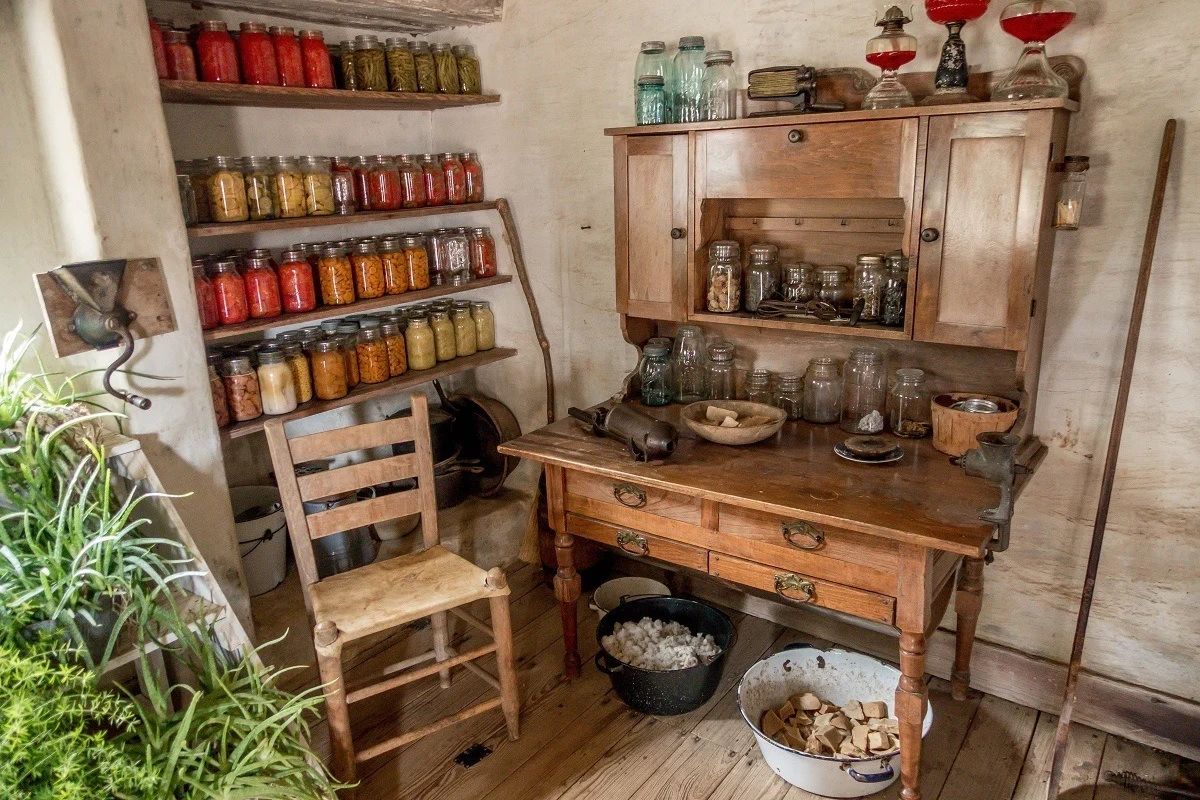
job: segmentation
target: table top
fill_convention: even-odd
[[[982,555],[994,529],[977,516],[999,502],[999,487],[968,476],[944,454],[935,450],[930,440],[897,440],[905,455],[898,463],[868,466],[848,461],[833,453],[833,446],[850,436],[835,425],[816,425],[800,421],[786,422],[780,432],[762,443],[734,448],[703,441],[680,420],[681,404],[652,409],[635,404],[639,409],[675,424],[681,433],[675,454],[663,462],[636,463],[618,441],[594,436],[584,424],[569,417],[501,445],[500,452],[554,465],[786,516],[792,515],[906,543],[973,556]]]

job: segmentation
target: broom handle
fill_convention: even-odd
[[[1048,786],[1047,800],[1057,800],[1070,723],[1075,703],[1084,646],[1112,493],[1118,456],[1153,259],[1155,252],[1176,130],[1176,120],[1170,118],[1165,125],[1150,213],[1147,225],[1112,425],[1107,450],[1089,556],[1067,677],[1063,704],[1056,734],[1054,754]]]

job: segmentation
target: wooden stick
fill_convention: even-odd
[[[1114,414],[1107,451],[1091,545],[1067,677],[1064,699],[1057,731],[1047,795],[1048,800],[1057,800],[1066,750],[1069,726],[1075,702],[1084,646],[1110,504],[1141,326],[1170,168],[1177,121],[1171,118],[1165,125],[1157,173],[1127,337]]]
[[[503,222],[514,263],[531,316],[533,327],[541,349],[544,363],[546,383],[547,413],[548,422],[555,422],[555,395],[550,345],[545,333],[540,314],[529,280],[519,236],[507,199],[501,198],[495,201],[497,210]]]
[[[501,697],[495,697],[450,716],[404,734],[399,735],[373,746],[358,753],[356,758],[359,763],[367,761],[380,755],[402,747],[425,736],[432,734],[477,715],[501,706]]]

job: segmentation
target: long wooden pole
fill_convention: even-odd
[[[1165,125],[1157,173],[1127,337],[1116,403],[1107,450],[1091,545],[1067,677],[1064,700],[1056,735],[1054,754],[1048,786],[1047,799],[1054,800],[1058,797],[1071,717],[1075,703],[1081,662],[1113,488],[1117,463],[1152,264],[1155,252],[1176,131],[1176,120],[1170,118]]]

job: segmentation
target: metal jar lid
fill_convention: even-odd
[[[647,342],[643,349],[644,354],[648,357],[653,358],[665,358],[671,350],[669,344],[664,344],[662,340],[656,338]]]
[[[726,50],[717,50],[715,51],[710,51],[706,54],[705,61],[706,65],[721,64],[733,64],[733,56],[732,51]]]
[[[730,260],[740,257],[740,246],[736,241],[730,240],[719,240],[711,243],[709,250],[709,254],[711,259]]]
[[[999,405],[993,401],[983,398],[969,398],[954,402],[950,407],[951,409],[963,412],[969,413],[990,414],[999,413],[1001,409]]]
[[[708,353],[711,361],[719,363],[725,363],[733,361],[735,350],[735,346],[731,343],[727,341],[718,341],[708,346]]]
[[[684,36],[679,39],[679,49],[690,49],[703,48],[705,45],[705,40],[703,36]]]
[[[646,41],[641,43],[640,48],[640,52],[649,52],[651,53],[664,51],[666,46],[664,41]]]
[[[857,257],[857,263],[860,265],[872,265],[883,266],[885,261],[884,256],[880,254],[862,254]]]

